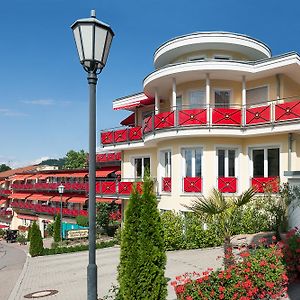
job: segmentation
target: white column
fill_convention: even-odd
[[[210,123],[210,106],[209,108],[210,100],[210,80],[209,73],[207,73],[206,76],[206,101],[207,117],[207,122],[210,126],[209,121]]]
[[[242,124],[245,125],[246,123],[246,79],[244,75],[242,78]]]
[[[176,90],[176,79],[174,78],[172,78],[172,110],[176,110],[176,104],[177,106],[176,99],[176,95],[177,97]]]
[[[155,114],[158,114],[159,112],[159,103],[160,105],[159,100],[160,102],[158,94],[158,90],[156,87],[155,92]]]

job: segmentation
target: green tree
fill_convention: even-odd
[[[1,164],[0,167],[0,172],[5,172],[3,171],[11,170],[11,168],[5,164]]]
[[[89,221],[88,217],[79,215],[79,216],[76,217],[76,222],[79,226],[88,227],[89,225]]]
[[[87,153],[82,150],[78,151],[70,150],[71,151],[67,152],[65,159],[64,169],[81,169],[87,166]]]
[[[127,300],[140,299],[161,300],[166,299],[167,293],[167,281],[164,275],[166,261],[166,257],[164,243],[164,233],[159,212],[157,208],[157,201],[153,191],[153,182],[149,177],[145,177],[144,179],[142,196],[137,191],[135,187],[132,192],[126,212],[125,217],[124,231],[122,232],[121,243],[121,255],[118,278],[120,285],[120,293],[123,299]]]
[[[53,236],[54,242],[59,242],[61,239],[61,220],[60,215],[57,215],[55,218],[53,233]]]
[[[208,221],[214,221],[218,223],[219,227],[220,233],[224,240],[224,266],[227,267],[232,264],[233,255],[232,252],[231,237],[233,234],[235,229],[234,227],[239,208],[253,200],[255,195],[255,191],[251,188],[242,193],[239,197],[225,197],[221,192],[216,189],[213,189],[212,194],[207,198],[204,197],[196,199],[191,205],[186,207],[202,218],[207,218]]]
[[[29,252],[32,257],[37,256],[42,254],[44,250],[42,236],[41,237],[41,232],[36,222],[34,222],[31,227],[30,234],[30,245]]]

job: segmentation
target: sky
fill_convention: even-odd
[[[130,112],[112,110],[112,100],[142,91],[143,79],[154,70],[153,63],[153,54],[160,45],[168,40],[181,35],[201,31],[227,31],[245,34],[265,42],[272,50],[273,55],[294,51],[300,53],[300,5],[299,1],[218,0],[210,1],[188,0],[183,1],[173,0],[108,0],[11,0],[2,2],[0,12],[0,164],[4,163],[14,168],[40,162],[42,159],[64,157],[69,150],[88,150],[88,86],[85,72],[80,65],[70,25],[77,19],[89,17],[91,9],[95,9],[98,19],[110,25],[115,33],[107,63],[99,78],[97,88],[97,146],[100,146],[99,138],[100,130],[120,126],[120,121],[130,114]]]

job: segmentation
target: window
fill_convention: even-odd
[[[182,110],[182,95],[178,95],[176,98],[176,104],[177,110]]]
[[[135,178],[143,178],[145,173],[146,168],[147,169],[150,171],[150,157],[142,157],[140,158],[135,158],[134,161],[134,168]]]
[[[204,91],[200,90],[194,90],[196,91],[191,91],[189,94],[189,100],[190,108],[198,108],[205,105],[206,101],[206,95]]]
[[[218,162],[218,177],[235,177],[235,171],[236,167],[235,166],[236,150],[232,149],[219,149],[217,150]]]
[[[253,173],[253,177],[274,177],[279,176],[280,171],[279,169],[280,163],[279,148],[262,148],[260,149],[253,149],[252,152]]]
[[[229,60],[232,58],[230,56],[222,55],[214,55],[214,59],[219,60]]]
[[[168,151],[162,151],[161,154],[161,161],[163,169],[162,176],[163,177],[171,177],[171,151],[167,150]]]
[[[197,56],[192,56],[188,58],[188,61],[202,61],[206,58],[205,57],[204,55],[199,56],[201,55]]]
[[[184,164],[184,177],[201,177],[202,170],[202,152],[201,148],[187,148],[182,150],[182,152]]]
[[[153,111],[145,111],[143,112],[142,113],[142,118],[144,121],[144,119],[153,115]]]
[[[268,86],[262,86],[264,87],[259,87],[251,89],[248,89],[246,92],[246,102],[248,105],[252,105],[259,104],[268,100]]]
[[[231,92],[230,90],[216,90],[214,91],[215,99],[215,107],[229,107],[230,104]]]

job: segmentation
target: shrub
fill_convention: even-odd
[[[59,242],[61,239],[61,220],[60,215],[57,215],[55,218],[53,233],[53,238],[55,242]]]
[[[279,299],[287,290],[288,277],[286,276],[285,269],[282,258],[282,251],[274,245],[269,248],[260,248],[252,252],[246,251],[241,253],[242,260],[224,270],[213,271],[209,269],[201,274],[198,273],[186,274],[176,277],[176,281],[172,282],[177,295],[177,299],[225,299],[223,300],[240,299],[248,300],[255,299]]]
[[[298,273],[300,272],[300,235],[298,231],[298,228],[293,228],[287,233],[286,240],[282,241],[282,243],[281,244],[284,256],[284,260],[286,265],[289,276],[292,280],[296,278]]]
[[[31,231],[31,226],[29,226],[28,229],[27,237],[27,241],[30,241]],[[24,236],[25,238],[25,235]]]
[[[2,238],[5,234],[5,230],[1,229],[0,230],[0,238]]]
[[[88,217],[79,215],[79,216],[76,217],[76,223],[80,226],[84,227],[88,227],[89,225],[89,221]]]
[[[48,235],[52,237],[53,236],[54,228],[54,224],[55,224],[53,221],[52,223],[48,223],[46,230]]]
[[[42,254],[44,249],[43,246],[43,242],[40,229],[39,228],[35,221],[32,225],[31,229],[30,240],[30,245],[29,252],[32,257],[37,256]]]
[[[19,233],[21,234],[18,234],[17,238],[17,242],[20,244],[24,244],[25,245],[26,244],[28,240],[25,235],[26,234]]]

